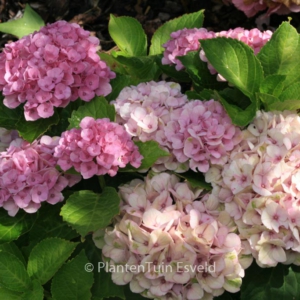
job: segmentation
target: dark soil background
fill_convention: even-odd
[[[185,13],[189,13],[205,9],[205,18],[204,27],[210,30],[217,31],[226,30],[237,27],[243,27],[249,29],[257,27],[256,20],[258,16],[251,18],[247,18],[243,12],[239,11],[232,5],[226,5],[220,0],[113,0],[42,0],[30,1],[22,0],[18,1],[10,0],[0,0],[0,22],[6,22],[9,20],[22,17],[26,2],[37,12],[40,14],[46,23],[51,23],[62,19],[80,24],[99,38],[103,50],[108,50],[115,46],[108,33],[108,23],[110,14],[117,16],[130,16],[135,18],[140,21],[150,39],[155,30],[165,22],[176,17],[180,16]],[[269,29],[273,30],[277,28],[281,22],[287,20],[287,16],[282,16],[272,15],[268,24],[261,25],[260,29]],[[8,42],[15,37],[0,33],[0,49]],[[297,28],[300,28],[300,14],[291,14],[292,19],[291,24]]]

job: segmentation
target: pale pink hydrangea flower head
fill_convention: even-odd
[[[233,149],[229,160],[223,167],[215,166],[215,170],[207,173],[206,180],[212,183],[213,188],[212,195],[225,207],[225,211],[233,218],[238,227],[241,239],[249,242],[251,251],[260,266],[265,267],[275,266],[279,263],[288,263],[300,264],[300,239],[299,235],[300,225],[299,219],[300,215],[299,205],[300,201],[300,187],[299,183],[300,175],[300,117],[294,112],[289,111],[279,112],[266,112],[258,111],[255,119],[243,132],[243,141]]]
[[[180,93],[180,86],[175,83],[162,82],[157,83],[153,82],[143,83],[135,87],[128,87],[122,90],[118,98],[113,102],[115,106],[117,115],[117,121],[125,126],[128,133],[136,140],[146,141],[153,140],[157,142],[162,148],[170,153],[170,156],[161,158],[156,162],[152,169],[156,171],[171,170],[178,172],[182,172],[186,171],[190,168],[196,171],[207,172],[210,164],[221,164],[226,162],[230,152],[236,144],[240,142],[241,136],[239,128],[233,125],[229,117],[221,104],[213,100],[203,102],[199,100],[192,100],[188,102],[186,96]]]
[[[115,74],[111,72],[105,62],[101,60],[97,52],[99,48],[99,40],[95,37],[90,36],[89,32],[84,30],[77,24],[64,21],[58,21],[43,27],[39,31],[24,37],[17,41],[7,44],[0,56],[0,89],[4,96],[3,104],[12,109],[18,107],[21,103],[25,103],[24,108],[24,112],[26,120],[31,121],[41,118],[47,118],[53,115],[55,107],[65,107],[70,101],[74,101],[80,97],[84,101],[89,101],[97,96],[110,94],[111,90],[110,79],[114,78]]]
[[[80,176],[75,175],[63,174],[56,169],[57,159],[53,157],[54,148],[58,142],[58,138],[52,138],[48,136],[44,136],[39,140],[35,141],[31,144],[21,138],[17,138],[12,141],[5,151],[0,152],[0,206],[7,210],[10,216],[15,216],[20,208],[28,213],[35,213],[40,207],[42,202],[46,202],[52,204],[56,204],[64,199],[62,191],[65,187],[74,185],[80,180]]]
[[[166,173],[156,173],[150,172],[144,180],[137,179],[119,187],[119,194],[121,198],[121,212],[114,222],[114,227],[107,228],[103,234],[103,230],[96,231],[93,236],[96,246],[101,246],[103,258],[107,265],[107,270],[112,273],[112,281],[120,286],[129,283],[131,291],[152,299],[211,299],[222,294],[226,290],[232,292],[238,292],[244,273],[244,269],[239,261],[243,252],[240,238],[234,233],[235,227],[228,227],[221,218],[208,212],[206,208],[206,200],[202,198],[202,190],[191,188],[187,182],[180,182],[177,176]]]
[[[138,150],[138,148],[133,142],[130,135],[126,132],[123,126],[113,122],[106,118],[102,119],[95,119],[91,117],[86,117],[81,120],[79,129],[75,128],[68,131],[63,132],[58,144],[54,150],[54,156],[58,159],[57,164],[65,171],[72,167],[83,176],[84,179],[90,178],[94,175],[101,175],[108,174],[111,176],[115,176],[119,168],[123,168],[130,163],[133,167],[138,168],[141,164],[142,157]]]

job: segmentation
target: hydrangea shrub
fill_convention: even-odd
[[[0,102],[0,298],[7,299],[144,299],[169,300],[248,299],[299,299],[300,265],[299,213],[300,119],[298,114],[300,107],[300,64],[299,33],[286,21],[273,32],[239,28],[215,33],[203,27],[203,11],[188,14],[165,23],[154,33],[149,46],[142,26],[133,18],[112,16],[109,22],[109,32],[119,49],[110,53],[102,52],[97,38],[76,24],[60,21],[45,26],[27,5],[24,18],[1,24],[0,29],[8,26],[7,33],[14,33],[19,25],[30,26],[18,33],[19,40],[6,45],[0,55],[0,87],[3,96]],[[268,7],[268,13],[297,10],[296,2],[231,1],[249,16]]]

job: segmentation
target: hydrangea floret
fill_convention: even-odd
[[[93,237],[96,245],[101,247],[103,257],[112,273],[112,281],[120,286],[130,283],[130,290],[136,293],[140,293],[145,297],[153,299],[211,299],[215,296],[221,295],[224,291],[237,292],[240,287],[244,273],[244,268],[248,267],[252,260],[240,260],[244,250],[239,237],[234,233],[235,227],[227,221],[231,218],[223,214],[216,217],[207,211],[205,202],[201,200],[201,189],[193,189],[185,182],[180,182],[177,176],[166,173],[150,174],[143,180],[136,179],[127,184],[119,187],[119,193],[122,200],[121,205],[121,213],[115,220],[114,228],[107,228],[102,240],[103,230],[96,231]]]
[[[53,157],[54,149],[58,142],[59,138],[52,138],[48,136],[43,136],[40,140],[36,140],[31,144],[21,138],[17,138],[11,141],[8,148],[4,151],[0,153],[0,206],[7,210],[10,216],[15,216],[20,208],[28,213],[35,213],[40,207],[42,202],[47,202],[51,204],[56,204],[64,199],[62,192],[67,186],[71,186],[80,181],[80,176],[77,175],[63,174],[56,169],[57,159]]]
[[[58,144],[54,150],[54,157],[58,158],[57,164],[65,171],[73,167],[78,172],[82,175],[84,179],[90,178],[95,175],[101,175],[108,174],[115,177],[119,168],[123,168],[129,163],[137,169],[141,164],[142,157],[137,147],[133,142],[130,135],[126,131],[124,127],[116,123],[112,122],[107,118],[99,119],[95,119],[91,117],[86,117],[81,120],[78,130],[76,127],[68,131],[63,132]]]
[[[54,107],[63,107],[67,106],[69,102],[80,98],[85,101],[89,101],[97,96],[110,94],[111,90],[110,79],[114,78],[115,74],[108,67],[105,62],[101,60],[97,52],[99,48],[99,40],[95,37],[90,36],[89,32],[84,30],[77,24],[64,21],[60,21],[43,27],[39,31],[24,37],[17,41],[7,44],[0,54],[0,89],[4,96],[3,104],[10,108],[15,108],[24,103],[24,113],[26,121],[32,121],[41,118],[48,118],[54,114]]]
[[[233,149],[229,161],[223,166],[213,166],[206,175],[206,181],[213,183],[212,197],[225,205],[225,210],[235,220],[242,240],[248,240],[250,244],[252,253],[261,267],[268,267],[275,266],[279,263],[294,264],[300,265],[300,240],[299,236],[300,224],[300,211],[299,206],[300,188],[299,184],[300,172],[300,117],[294,112],[289,111],[281,112],[268,112],[258,111],[255,119],[243,132],[243,141]]]
[[[229,153],[235,145],[239,143],[241,137],[239,128],[233,125],[229,117],[221,104],[214,100],[206,101],[194,100],[187,102],[186,96],[180,93],[180,85],[173,83],[161,82],[157,83],[153,82],[149,82],[123,89],[119,96],[114,102],[119,122],[124,125],[128,133],[136,139],[143,141],[154,140],[172,155],[168,158],[163,158],[157,161],[153,169],[157,171],[167,170],[175,170],[178,172],[183,172],[190,168],[195,171],[199,171],[204,172],[208,171],[210,164],[224,164],[227,160]]]

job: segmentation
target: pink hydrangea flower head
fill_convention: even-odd
[[[25,102],[24,111],[26,120],[36,120],[40,118],[48,118],[54,114],[54,107],[65,107],[70,101],[74,101],[79,97],[85,101],[89,101],[96,96],[105,95],[111,93],[110,79],[114,78],[115,74],[111,72],[105,62],[101,61],[96,52],[99,47],[99,39],[89,36],[89,32],[84,30],[74,23],[68,23],[65,21],[58,21],[43,27],[39,31],[24,37],[17,41],[7,44],[0,56],[0,89],[4,96],[4,105],[10,108],[14,108]]]
[[[237,292],[244,276],[244,269],[240,263],[240,254],[243,253],[241,241],[237,234],[233,233],[236,227],[228,227],[216,217],[207,211],[205,205],[206,201],[201,194],[202,190],[191,188],[187,182],[180,182],[177,176],[166,173],[160,173],[147,176],[144,180],[136,179],[118,188],[121,201],[120,215],[115,219],[113,228],[107,228],[104,233],[101,229],[95,232],[93,237],[97,246],[102,248],[102,255],[107,264],[108,271],[112,273],[112,280],[119,285],[130,283],[130,290],[152,299],[211,299],[215,296],[221,295],[224,291]],[[125,267],[116,269],[117,265]]]
[[[171,33],[171,39],[166,43],[162,46],[165,48],[164,55],[162,59],[162,64],[167,65],[175,64],[176,70],[182,70],[184,67],[181,62],[181,61],[176,58],[178,56],[185,56],[188,52],[197,50],[200,48],[200,44],[199,40],[214,38],[215,37],[215,33],[211,31],[208,31],[204,28],[196,29],[198,28],[190,29],[185,29],[187,28]]]
[[[237,28],[224,31],[216,33],[211,31],[208,31],[204,28],[194,29],[185,29],[174,32],[171,35],[171,39],[166,43],[162,46],[165,48],[164,55],[162,59],[162,64],[167,65],[175,65],[176,69],[181,70],[185,68],[180,61],[176,57],[185,55],[191,51],[196,51],[200,50],[200,59],[209,64],[207,66],[212,75],[217,73],[213,67],[208,61],[206,57],[205,53],[201,48],[201,40],[214,38],[219,37],[223,37],[237,39],[252,47],[256,55],[260,50],[271,37],[273,33],[269,30],[262,32],[257,29],[246,30],[242,28]],[[220,81],[226,81],[219,73],[217,79]],[[256,4],[259,2],[255,2]]]
[[[142,83],[136,86],[127,87],[123,89],[115,101],[112,101],[116,110],[117,121],[125,126],[127,132],[132,136],[134,140],[139,140],[143,142],[152,140],[156,141],[161,145],[163,149],[169,152],[170,148],[170,144],[167,140],[165,129],[166,126],[170,120],[171,112],[178,109],[188,102],[186,95],[182,94],[180,85],[176,83],[163,81],[157,82],[152,81],[150,82]],[[184,165],[175,160],[175,157],[170,153],[170,157],[164,157],[157,161],[154,168],[160,168],[161,170],[170,169],[178,171],[186,171],[188,167],[187,163]]]
[[[244,12],[247,17],[252,17],[258,13],[259,12],[268,9],[266,13],[266,17],[274,13],[279,14],[288,14],[292,12],[299,12],[300,10],[300,6],[296,0],[290,0],[286,1],[280,0],[259,0],[261,1],[254,0],[250,1],[240,0],[231,0],[232,3],[240,10]]]
[[[266,3],[263,2],[265,1],[259,1],[255,0],[251,2],[252,1],[238,0],[232,0],[232,3],[240,10],[244,12],[247,17],[252,17],[257,14],[257,13],[266,9],[267,7]]]
[[[129,134],[125,131],[124,127],[107,119],[95,119],[91,117],[86,117],[81,120],[79,129],[74,128],[68,131],[63,132],[58,144],[54,150],[54,155],[58,160],[58,165],[65,171],[72,167],[78,172],[82,174],[83,178],[89,178],[95,175],[101,175],[108,174],[111,176],[115,176],[119,168],[124,168],[128,163],[137,168],[141,165],[142,157],[138,151],[138,147],[133,142]]]
[[[216,166],[216,171],[207,173],[206,180],[212,183],[213,188],[212,193],[213,197],[219,201],[220,205],[225,205],[225,210],[234,220],[238,227],[241,239],[249,242],[251,251],[260,266],[265,267],[275,266],[279,263],[292,263],[299,264],[297,258],[300,252],[299,223],[300,212],[299,207],[300,187],[299,183],[300,175],[300,153],[299,149],[300,145],[299,131],[300,117],[294,112],[289,111],[279,112],[266,112],[258,111],[256,117],[250,125],[242,132],[243,136],[242,142],[234,147],[228,161],[223,167]],[[221,175],[217,170],[221,170]]]
[[[186,96],[181,94],[179,84],[161,82],[159,83],[150,82],[141,84],[136,87],[124,88],[117,99],[113,102],[116,108],[117,118],[120,123],[124,125],[128,133],[136,140],[147,141],[152,140],[157,141],[160,146],[165,150],[170,153],[170,157],[164,157],[159,159],[152,168],[154,171],[173,170],[177,172],[185,172],[189,167],[195,171],[207,172],[211,164],[224,164],[227,160],[229,154],[233,147],[241,141],[241,132],[239,128],[233,125],[229,117],[221,105],[221,104],[213,100],[203,102],[199,100],[193,100],[187,102]],[[142,90],[146,87],[150,90],[147,93]],[[170,85],[174,89],[173,94],[171,94]]]
[[[14,216],[20,208],[29,213],[35,213],[40,207],[42,202],[47,202],[51,204],[55,204],[63,200],[62,190],[67,186],[72,186],[80,180],[80,176],[74,175],[65,176],[55,168],[57,163],[57,159],[53,157],[54,147],[58,144],[58,139],[47,136],[43,136],[40,140],[36,140],[31,144],[20,138],[13,139],[5,151],[0,152],[0,206],[7,210],[9,215]]]

